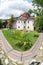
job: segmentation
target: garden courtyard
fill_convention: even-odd
[[[24,35],[23,32],[26,33],[26,36],[28,32],[29,36],[31,36],[29,40],[33,42],[36,42],[37,38],[39,37],[40,33],[37,32],[33,32],[33,31],[17,31],[17,30],[3,30],[3,32],[6,37],[6,38],[8,40],[9,43],[10,41],[12,42],[10,38],[10,36],[13,38],[14,35],[16,33],[17,36],[18,36],[17,33],[20,32],[21,35],[21,33]],[[3,64],[3,65],[6,65],[7,64],[7,65],[11,65],[12,64],[12,65],[23,65],[23,64],[19,64],[18,61],[15,61],[15,58],[13,62],[10,58],[8,58],[7,54],[4,52],[4,50],[3,50],[3,45],[2,45],[2,42],[0,38],[0,58]],[[34,62],[34,61],[37,62],[38,61],[38,62],[41,62],[40,65],[42,65],[43,62],[43,40],[38,52],[39,51],[36,56],[33,59],[32,58],[30,62],[29,61],[24,63],[24,65],[29,65],[29,63],[31,63],[33,61]],[[19,50],[19,47],[17,45],[18,51],[25,51],[21,49]],[[8,35],[10,40],[10,41],[8,40]],[[32,40],[33,38],[32,37],[34,37],[34,40]],[[32,47],[35,44],[33,43]],[[28,49],[26,48],[27,50],[31,48],[28,48]],[[15,40],[13,41],[14,42]],[[15,47],[14,47],[15,50]],[[5,33],[6,32],[6,34]],[[27,36],[29,38],[29,37]],[[11,34],[11,35],[10,34]],[[10,35],[10,36],[9,35]],[[12,35],[12,36],[11,35]],[[22,35],[21,36],[22,36]],[[20,37],[20,36],[19,37]],[[18,38],[17,39],[18,39]],[[30,39],[31,39],[31,40]],[[11,43],[10,43],[11,44]],[[17,49],[16,49],[17,50]]]
[[[28,50],[33,46],[40,34],[40,33],[33,31],[28,31],[22,30],[24,31],[20,30],[22,31],[18,30],[4,30],[2,31],[7,40],[12,47],[14,49],[20,51],[27,51]]]

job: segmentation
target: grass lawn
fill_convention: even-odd
[[[14,49],[20,51],[27,51],[28,50],[33,46],[40,34],[38,32],[30,31],[26,31],[14,30],[4,30],[2,31],[4,35],[10,44],[13,48]]]

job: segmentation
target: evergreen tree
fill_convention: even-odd
[[[12,25],[15,20],[14,16],[12,14],[11,17],[9,21],[9,28],[12,28]]]

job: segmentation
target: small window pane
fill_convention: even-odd
[[[25,21],[24,22],[25,24]]]
[[[20,26],[17,27],[20,28]]]
[[[25,29],[25,26],[24,27]]]
[[[29,29],[29,26],[28,27]]]
[[[20,21],[17,22],[20,23]]]

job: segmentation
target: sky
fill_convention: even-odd
[[[0,19],[6,19],[10,18],[10,17],[13,13],[14,17],[18,17],[19,16],[23,13],[28,11],[29,9],[33,9],[32,2],[32,0],[0,0]]]

